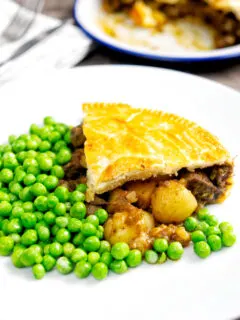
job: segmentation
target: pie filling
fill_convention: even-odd
[[[177,176],[166,176],[154,177],[144,181],[131,181],[116,189],[100,195],[95,195],[95,199],[87,205],[87,214],[93,214],[98,208],[105,208],[109,212],[110,217],[105,225],[105,238],[112,243],[120,241],[125,241],[129,243],[131,248],[137,248],[143,251],[150,247],[154,238],[159,237],[164,237],[171,241],[179,241],[186,247],[190,242],[190,237],[181,223],[194,212],[205,205],[221,202],[225,197],[232,183],[233,168],[233,164],[225,164],[197,170],[190,172],[186,169],[182,169]],[[86,183],[86,164],[83,145],[85,140],[83,133],[82,127],[79,126],[72,129],[72,138],[73,152],[72,159],[65,167],[65,176],[61,183],[67,186],[70,190],[74,190],[79,183]]]
[[[196,18],[210,26],[215,30],[215,48],[221,48],[231,46],[240,42],[240,23],[236,17],[232,12],[226,12],[219,10],[217,10],[210,6],[203,0],[184,0],[174,4],[174,1],[144,0],[104,0],[103,3],[104,9],[108,12],[118,12],[125,11],[132,19],[136,24],[145,27],[154,27],[160,30],[167,21],[172,21],[178,19],[190,17]],[[168,3],[162,3],[164,2],[170,2]]]

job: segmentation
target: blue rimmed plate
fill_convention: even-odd
[[[122,16],[115,19],[111,16],[104,15],[101,6],[102,0],[75,0],[74,11],[74,17],[77,24],[88,36],[97,42],[113,50],[146,59],[158,61],[164,61],[181,63],[204,62],[227,60],[240,57],[240,45],[237,45],[221,49],[210,50],[212,41],[210,32],[206,27],[198,26],[188,22],[179,25],[173,30],[172,26],[168,28],[162,33],[154,33],[149,30],[137,28],[129,28],[128,24],[123,23]],[[184,36],[176,38],[176,33],[181,34],[184,30]],[[109,35],[114,27],[114,37]],[[197,35],[197,42],[193,35]],[[108,29],[108,33],[103,30]],[[121,23],[116,22],[121,20]]]

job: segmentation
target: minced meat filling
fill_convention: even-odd
[[[156,10],[158,10],[166,15],[168,19],[173,20],[189,16],[193,17],[197,17],[214,28],[216,32],[215,39],[215,44],[216,48],[221,48],[230,46],[240,42],[240,22],[236,18],[233,13],[226,13],[219,10],[215,10],[202,0],[190,0],[178,3],[179,4],[165,4],[161,3],[157,0],[143,0],[143,2]],[[113,12],[131,9],[136,0],[104,0],[104,10]]]

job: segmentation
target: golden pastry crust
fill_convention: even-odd
[[[217,138],[196,124],[179,116],[156,110],[142,109],[136,109],[124,104],[114,104],[94,103],[94,104],[83,104],[84,117],[83,128],[86,139],[84,148],[88,170],[87,174],[89,193],[88,195],[91,199],[93,194],[100,194],[113,189],[128,181],[135,180],[146,179],[153,176],[162,175],[177,175],[178,171],[183,168],[187,168],[191,170],[208,167],[218,164],[228,163],[232,162],[230,155],[226,149],[222,146]]]

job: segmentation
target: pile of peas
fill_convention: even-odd
[[[236,241],[236,236],[233,232],[233,228],[231,224],[227,222],[223,222],[219,224],[218,220],[215,216],[210,214],[207,208],[204,208],[199,210],[196,217],[189,217],[185,220],[184,225],[187,231],[191,232],[191,239],[194,245],[194,252],[201,258],[206,258],[213,252],[219,251],[224,247],[229,247],[233,246]]]
[[[24,134],[18,137],[14,136],[9,136],[9,144],[0,146],[0,256],[10,256],[13,264],[16,268],[31,267],[35,279],[42,279],[46,273],[56,268],[60,274],[68,274],[72,272],[79,278],[86,278],[91,274],[98,280],[104,279],[107,275],[109,269],[118,274],[126,272],[129,267],[135,267],[141,263],[142,257],[140,250],[130,250],[126,243],[118,243],[111,247],[110,243],[103,239],[103,225],[108,217],[108,213],[103,209],[98,209],[94,215],[86,216],[85,196],[86,184],[79,184],[72,193],[64,186],[60,186],[58,181],[64,178],[63,166],[70,161],[72,156],[70,139],[71,129],[65,124],[57,123],[50,117],[45,117],[44,126],[40,127],[34,124],[30,128],[29,134]]]

